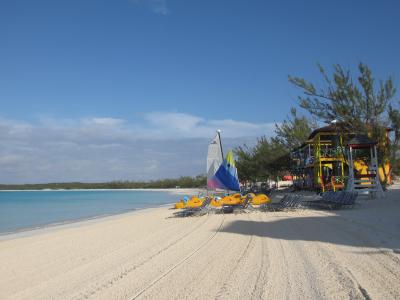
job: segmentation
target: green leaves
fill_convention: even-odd
[[[333,66],[331,76],[329,76],[324,68],[319,64],[317,65],[325,86],[319,89],[312,83],[302,78],[289,76],[289,81],[303,92],[299,97],[299,105],[320,121],[328,123],[334,120],[338,121],[338,128],[341,132],[369,134],[373,139],[378,141],[380,156],[383,161],[387,161],[390,156],[388,149],[390,149],[386,144],[386,128],[391,125],[395,130],[395,144],[397,144],[399,136],[398,132],[400,115],[398,109],[393,108],[393,104],[396,90],[390,77],[388,79],[376,81],[370,68],[365,64],[359,63],[357,76],[352,76],[351,71],[337,64]]]
[[[303,116],[299,117],[295,108],[292,108],[290,117],[281,124],[276,124],[275,132],[276,136],[272,138],[262,137],[258,139],[255,147],[242,146],[235,149],[235,153],[237,157],[236,163],[238,170],[239,179],[242,181],[264,181],[270,178],[276,178],[277,176],[284,175],[290,170],[290,159],[289,152],[295,147],[299,146],[306,141],[312,130],[316,127],[316,123],[309,120]]]
[[[289,117],[280,124],[275,125],[276,140],[286,148],[290,151],[290,150],[299,146],[305,142],[308,138],[311,133],[317,126],[316,122],[308,119],[304,116],[298,116],[295,108],[291,108],[291,116]]]
[[[359,130],[360,126],[365,127],[361,130],[366,132],[368,128],[382,125],[383,121],[383,116],[387,111],[388,107],[396,92],[391,78],[384,81],[380,81],[376,91],[376,87],[375,80],[370,69],[367,65],[360,63],[358,67],[359,74],[354,81],[350,71],[337,64],[333,66],[333,72],[330,78],[322,66],[318,64],[319,71],[326,86],[318,90],[313,83],[309,82],[302,78],[289,76],[289,81],[302,90],[303,95],[299,96],[299,105],[321,121],[328,123],[335,119],[347,124],[347,128],[351,131]]]
[[[241,180],[257,181],[276,176],[289,170],[289,152],[306,141],[312,130],[317,129],[317,121],[328,123],[337,119],[337,128],[340,132],[369,134],[374,139],[378,141],[380,158],[381,162],[387,161],[397,151],[400,134],[400,111],[392,106],[396,91],[391,78],[384,80],[376,81],[370,69],[366,64],[359,63],[357,76],[353,76],[350,71],[338,64],[334,65],[330,76],[322,65],[317,65],[323,81],[323,85],[320,89],[317,85],[301,77],[289,76],[289,82],[301,90],[302,94],[298,96],[299,106],[304,109],[315,118],[311,120],[303,116],[298,116],[295,108],[291,109],[290,116],[280,124],[276,124],[275,137],[270,139],[263,137],[259,139],[254,147],[243,146],[236,149],[238,172]],[[397,147],[386,147],[386,129],[389,125],[393,127],[395,134],[395,139],[392,143]]]

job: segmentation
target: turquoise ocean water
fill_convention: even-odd
[[[165,204],[174,202],[180,197],[169,192],[153,191],[134,191],[118,190],[96,191],[0,191],[0,234],[4,234],[48,225],[61,223],[107,215],[122,213],[132,210],[159,206]]]

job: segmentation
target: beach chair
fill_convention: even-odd
[[[289,209],[293,209],[302,207],[302,198],[300,195],[294,194],[285,194],[283,198],[277,203],[270,203],[266,205],[265,206],[265,210],[276,211],[281,211]]]
[[[340,199],[340,203],[342,207],[354,207],[356,198],[357,198],[358,194],[357,192],[344,192],[344,196]]]
[[[206,197],[202,203],[201,206],[195,207],[187,207],[182,209],[174,214],[176,216],[185,217],[190,216],[207,214],[208,212],[209,206],[211,202],[211,198],[207,197]]]
[[[242,203],[236,204],[226,204],[222,205],[222,212],[225,213],[231,213],[238,210],[243,211],[249,206],[249,203],[252,197],[248,195],[243,199]]]
[[[333,189],[334,193],[335,192],[339,190],[343,190],[344,188],[344,178],[339,176],[331,176],[331,185]]]
[[[345,207],[352,207],[355,205],[355,201],[357,197],[357,193],[344,191],[332,192],[334,191],[330,191],[322,194],[321,198],[317,200],[312,201],[308,201],[307,204],[310,207],[324,209],[339,209]]]
[[[333,190],[332,183],[330,182],[325,182],[323,176],[318,177],[320,178],[320,184],[321,192],[324,193],[328,191]]]
[[[319,199],[315,200],[307,201],[305,204],[306,206],[317,209],[330,209],[338,208],[339,205],[340,207],[340,199],[338,199],[342,196],[342,192],[338,192],[328,191],[324,193],[323,193]]]
[[[337,208],[346,207],[350,207],[354,206],[356,198],[357,198],[358,194],[354,192],[342,191],[334,193],[335,195],[330,201],[335,203],[336,205],[337,203]]]
[[[301,195],[296,194],[294,195],[293,195],[287,203],[287,205],[286,205],[288,209],[294,209],[302,207],[302,204],[303,200]]]

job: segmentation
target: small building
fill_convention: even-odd
[[[291,152],[291,170],[293,177],[294,186],[300,189],[308,189],[325,191],[343,189],[347,179],[349,170],[348,161],[349,148],[348,143],[351,139],[352,143],[358,140],[365,142],[368,137],[352,133],[341,133],[336,123],[316,129],[312,132],[305,143]],[[357,173],[364,174],[368,173],[368,158],[360,152],[354,161],[352,170]],[[382,182],[386,179],[387,183],[391,183],[391,179],[388,175],[390,170],[390,164],[386,163],[385,168],[379,168],[379,176]],[[388,134],[390,130],[389,127],[386,132],[387,135],[386,144],[388,144]]]

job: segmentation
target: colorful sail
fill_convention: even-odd
[[[225,189],[233,191],[240,191],[240,188],[238,179],[238,175],[234,160],[232,151],[229,151],[226,158],[214,176],[221,182]]]
[[[234,191],[239,191],[240,189],[237,171],[232,151],[229,151],[225,159],[223,159],[221,142],[219,132],[210,144],[208,149],[207,168],[207,184],[208,188],[213,189],[222,189]]]
[[[207,164],[207,184],[208,188],[213,189],[219,188],[219,184],[214,178],[214,176],[223,162],[223,157],[220,136],[218,132],[211,142],[208,147]]]

